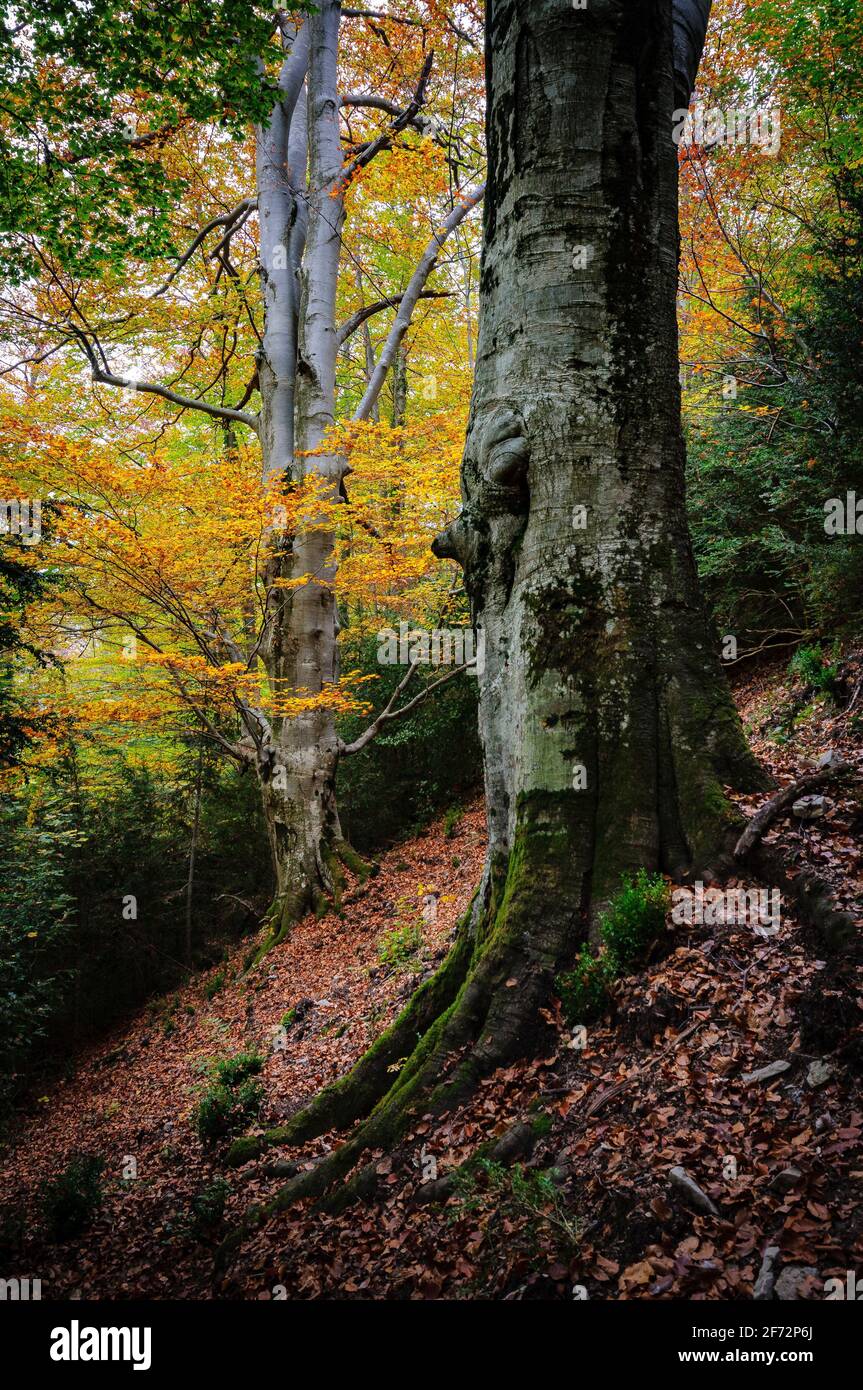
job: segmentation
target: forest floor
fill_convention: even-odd
[[[14,1139],[0,1157],[0,1194],[7,1214],[26,1216],[15,1250],[15,1273],[41,1278],[43,1298],[476,1298],[517,1299],[751,1298],[767,1246],[776,1246],[777,1296],[824,1298],[824,1281],[863,1267],[863,801],[851,782],[825,788],[827,814],[812,823],[784,818],[769,833],[796,866],[817,868],[858,921],[862,934],[835,956],[783,904],[778,930],[760,933],[747,924],[669,925],[643,972],[620,983],[611,1013],[576,1047],[558,1012],[549,1012],[551,1043],[543,1055],[494,1074],[467,1105],[443,1117],[424,1119],[394,1153],[379,1155],[377,1193],[335,1217],[302,1207],[273,1217],[243,1243],[226,1275],[214,1279],[213,1252],[251,1203],[273,1196],[281,1181],[268,1170],[274,1161],[312,1162],[339,1140],[327,1135],[298,1153],[276,1150],[238,1170],[225,1167],[226,1143],[202,1143],[190,1121],[213,1059],[252,1049],[266,1056],[261,1127],[279,1123],[354,1062],[443,956],[481,873],[485,835],[480,801],[383,855],[379,875],[353,891],[341,917],[309,918],[251,974],[242,974],[248,939],[219,967],[148,1007],[74,1058],[67,1077],[34,1096],[16,1118]],[[805,700],[776,667],[749,678],[736,695],[755,750],[782,786],[812,767],[818,755],[834,747],[863,772],[863,698],[841,711],[817,693]],[[104,1200],[91,1229],[73,1241],[49,1242],[39,1221],[39,1192],[79,1152],[104,1159]],[[442,1202],[423,1201],[426,1181],[450,1175],[484,1143],[505,1137],[500,1160],[466,1172]],[[716,1208],[710,1215],[669,1176],[680,1166]],[[412,950],[420,903],[435,896],[419,946]],[[787,1064],[763,1080],[749,1075],[774,1063]]]

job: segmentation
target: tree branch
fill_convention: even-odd
[[[155,395],[181,408],[198,410],[217,418],[234,420],[246,425],[257,434],[259,426],[256,418],[243,411],[215,405],[200,399],[185,397],[160,384],[124,378],[97,368],[93,368],[93,380],[100,383],[133,390]]]
[[[398,709],[393,708],[397,700],[406,688],[416,671],[419,663],[413,661],[407,673],[394,692],[387,705],[368,728],[351,744],[340,743],[339,750],[340,756],[347,756],[361,751],[377,736],[384,724],[408,714],[422,703],[439,687],[476,664],[475,659],[454,668],[433,682],[405,705]]]
[[[257,198],[245,198],[233,210],[213,218],[196,235],[162,286],[152,293],[151,298],[157,297],[165,293],[173,281],[191,258],[195,251],[212,231],[219,227],[231,228],[238,218],[251,212],[257,205]],[[224,245],[226,239],[224,237],[217,251]],[[227,240],[233,234],[229,233]]]
[[[426,100],[426,89],[434,58],[434,52],[430,50],[424,62],[413,98],[408,105],[394,121],[389,130],[368,144],[342,171],[341,178],[344,188],[348,185],[353,176],[375,158],[378,153],[390,146],[394,137],[414,122]]]
[[[98,342],[96,346],[105,366],[101,366],[93,346],[83,331],[70,324],[70,329],[87,357],[91,367],[92,379],[96,382],[156,395],[183,409],[196,409],[217,418],[235,420],[246,425],[257,434],[259,426],[256,418],[241,410],[215,405],[203,400],[183,396],[162,385],[119,376],[109,370],[104,352]]]
[[[337,336],[340,345],[344,343],[367,319],[389,308],[395,308],[404,300],[404,293],[399,294],[377,301],[360,309],[342,324],[337,330]],[[422,291],[418,298],[430,298],[451,297],[454,291]]]
[[[465,195],[462,201],[450,214],[428,244],[401,299],[401,304],[366,390],[353,417],[356,421],[368,419],[380,393],[388,371],[411,320],[412,315],[426,282],[435,266],[439,252],[450,234],[481,201],[486,187],[483,183]]]
[[[355,93],[341,94],[340,101],[341,107],[365,107],[382,110],[395,117],[399,117],[402,113],[402,108],[395,102],[390,99],[369,94]]]
[[[407,26],[425,28],[425,23],[421,20],[410,18],[405,18],[367,9],[343,8],[341,12],[341,18],[362,18],[374,20],[380,22],[389,22]]]

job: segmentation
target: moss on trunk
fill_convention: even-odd
[[[490,157],[476,378],[462,472],[464,506],[458,521],[434,543],[436,555],[458,559],[486,649],[480,697],[490,853],[481,891],[447,962],[355,1070],[288,1124],[280,1142],[299,1143],[329,1127],[360,1122],[340,1148],[284,1187],[271,1210],[308,1196],[344,1203],[374,1181],[370,1167],[345,1187],[337,1186],[372,1149],[391,1146],[421,1115],[461,1101],[478,1080],[534,1045],[556,971],[573,957],[624,874],[642,868],[693,875],[721,862],[733,837],[735,815],[725,789],[767,784],[749,750],[720,667],[717,645],[702,606],[686,523],[676,332],[677,150],[673,143],[672,0],[598,0],[583,11],[549,0],[492,0],[488,13],[488,136]]]

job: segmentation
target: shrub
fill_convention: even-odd
[[[443,832],[446,839],[452,838],[463,816],[463,811],[460,805],[455,805],[447,810],[444,817],[443,826]]]
[[[103,1196],[101,1177],[104,1166],[103,1159],[90,1155],[79,1154],[74,1156],[64,1171],[55,1179],[43,1184],[41,1191],[43,1220],[49,1238],[58,1241],[69,1239],[88,1229],[101,1207]]]
[[[378,944],[377,954],[381,965],[394,969],[404,968],[413,964],[413,958],[423,944],[422,923],[418,918],[401,923],[383,935]]]
[[[601,947],[595,955],[587,944],[583,945],[572,968],[557,977],[556,984],[566,1021],[570,1026],[593,1021],[601,1015],[607,1002],[609,987],[617,976],[628,973],[642,961],[647,951],[663,930],[670,901],[670,889],[661,874],[651,874],[640,868],[634,879],[625,875],[621,881],[621,890],[610,902],[600,921]]]
[[[559,975],[556,983],[566,1021],[570,1026],[593,1021],[602,1014],[607,1000],[608,986],[614,973],[610,971],[607,952],[601,951],[596,957],[585,943],[581,949],[572,969]]]
[[[42,802],[40,824],[30,824],[24,804],[0,795],[0,881],[4,886],[0,933],[0,1120],[5,1120],[24,1085],[34,1053],[42,1052],[62,1013],[64,995],[69,989],[72,942],[76,931],[74,901],[66,886],[70,867],[80,850],[80,839],[71,816],[58,798],[46,795]]]
[[[794,288],[788,287],[783,314],[786,333],[804,335],[812,369],[777,380],[772,326],[759,341],[748,336],[744,357],[726,356],[721,370],[748,383],[735,400],[712,406],[709,388],[687,390],[687,501],[694,548],[705,596],[723,633],[732,633],[753,652],[801,632],[836,633],[858,640],[863,612],[855,597],[863,586],[863,550],[856,535],[830,535],[825,528],[825,504],[860,486],[863,409],[860,324],[863,289],[858,252],[855,273],[848,273],[846,240],[824,236],[815,255],[800,257],[801,275]],[[845,232],[850,239],[860,230],[862,206],[858,170],[856,199],[846,203],[852,220]],[[739,308],[745,313],[754,286],[741,282]],[[840,244],[842,261],[828,266]]]
[[[230,1185],[222,1178],[218,1178],[197,1192],[191,1199],[189,1216],[186,1224],[186,1228],[190,1236],[197,1240],[205,1240],[219,1230],[223,1222],[226,1201],[231,1191]]]
[[[820,643],[810,646],[801,646],[794,654],[788,666],[788,674],[800,680],[803,684],[828,693],[833,693],[839,670],[838,663],[827,664]]]
[[[247,1122],[256,1116],[263,1096],[263,1086],[258,1082],[250,1080],[235,1089],[219,1085],[211,1086],[204,1094],[194,1111],[194,1124],[200,1138],[204,1140],[222,1138],[244,1127]]]
[[[225,984],[225,974],[224,970],[219,970],[203,985],[203,993],[208,1000],[212,1000],[223,988]]]
[[[259,1054],[250,1052],[242,1052],[221,1060],[214,1064],[213,1073],[217,1081],[229,1088],[233,1088],[245,1081],[250,1077],[260,1074],[263,1068],[264,1060]]]
[[[620,892],[613,898],[600,921],[600,936],[607,950],[614,975],[627,973],[642,960],[646,952],[663,930],[670,901],[670,891],[666,881],[660,873],[651,874],[640,868],[634,879],[624,875]]]
[[[264,1093],[263,1084],[255,1078],[262,1068],[263,1060],[258,1054],[241,1053],[216,1063],[209,1069],[213,1084],[207,1089],[193,1112],[193,1122],[201,1140],[220,1138],[232,1134],[246,1126],[258,1114]]]
[[[474,1162],[470,1161],[454,1173],[454,1197],[450,1220],[457,1221],[467,1215],[483,1215],[490,1223],[500,1223],[509,1243],[516,1238],[530,1250],[538,1251],[543,1232],[551,1234],[556,1246],[570,1255],[578,1248],[581,1237],[581,1222],[567,1211],[562,1195],[550,1173],[532,1170],[519,1163],[509,1168],[493,1160],[482,1158]]]
[[[145,1004],[148,998],[185,986],[185,908],[191,809],[196,771],[196,748],[178,756],[175,734],[149,735],[121,750],[107,728],[86,747],[87,774],[78,780],[69,746],[42,768],[35,761],[24,775],[6,776],[0,796],[0,880],[4,887],[0,919],[0,1123],[39,1070],[60,1070],[70,1033],[80,1042]],[[259,852],[266,839],[255,781],[206,754],[193,904],[193,965],[215,969],[219,950],[254,923],[246,904],[262,904],[271,892],[269,857]],[[135,931],[118,930],[118,883],[136,903]],[[165,1020],[157,1005],[152,1012],[155,1029]]]

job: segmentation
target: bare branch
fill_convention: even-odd
[[[182,408],[199,410],[217,418],[235,420],[246,425],[257,434],[259,426],[256,418],[241,410],[215,405],[200,399],[183,396],[160,384],[121,377],[110,371],[107,366],[101,366],[93,346],[85,334],[73,324],[70,329],[87,357],[91,367],[92,378],[95,382],[156,395]],[[97,341],[95,345],[103,362],[107,362],[101,346]]]
[[[365,107],[382,110],[395,117],[401,116],[402,108],[395,102],[390,99],[369,94],[348,93],[340,96],[340,103],[342,107]]]
[[[378,153],[389,147],[396,135],[414,123],[426,99],[426,89],[434,58],[434,52],[430,50],[424,62],[413,98],[408,105],[394,121],[389,130],[368,144],[344,169],[341,176],[344,187],[348,184],[353,176],[375,158]]]
[[[217,245],[209,254],[209,259],[216,259],[221,257],[229,251],[232,238],[242,229],[251,214],[251,210],[247,209],[241,216],[234,220]]]
[[[351,8],[342,8],[341,13],[342,18],[361,18],[373,20],[380,22],[389,22],[407,26],[424,28],[425,24],[421,20],[396,16],[376,11]]]
[[[392,708],[409,683],[416,671],[419,663],[415,662],[411,664],[406,675],[397,687],[385,708],[359,737],[350,744],[341,743],[339,749],[340,756],[347,756],[361,751],[376,737],[385,724],[408,714],[420,705],[438,688],[463,672],[475,666],[477,662],[473,659],[439,677],[405,705],[398,709]]]
[[[463,196],[462,200],[452,211],[428,244],[402,298],[398,312],[364,395],[354,415],[354,420],[364,420],[368,418],[380,393],[388,371],[411,320],[412,315],[426,282],[435,266],[439,252],[450,234],[481,201],[486,187],[483,183]]]
[[[396,308],[404,298],[404,293],[399,294],[377,301],[360,309],[340,326],[337,330],[337,336],[340,345],[344,343],[366,320],[388,308]],[[418,298],[431,298],[452,297],[454,291],[422,291]]]
[[[248,198],[241,201],[233,210],[215,217],[198,232],[164,283],[149,298],[155,298],[165,293],[171,284],[209,234],[218,227],[231,227],[242,215],[243,219],[257,206],[257,198]],[[224,245],[224,237],[217,251]]]
[[[247,426],[257,434],[259,426],[256,418],[243,411],[215,405],[200,399],[185,397],[158,383],[147,382],[117,376],[113,373],[93,368],[93,380],[100,383],[155,395],[181,408],[198,410],[216,418],[234,420]]]
[[[359,93],[348,93],[340,97],[341,108],[354,108],[380,110],[395,118],[400,118],[404,111],[394,100],[376,95]],[[408,122],[409,126],[417,130],[420,135],[434,134],[440,140],[440,133],[435,131],[435,124],[431,118],[418,113]],[[362,152],[369,148],[369,143],[361,147]]]

